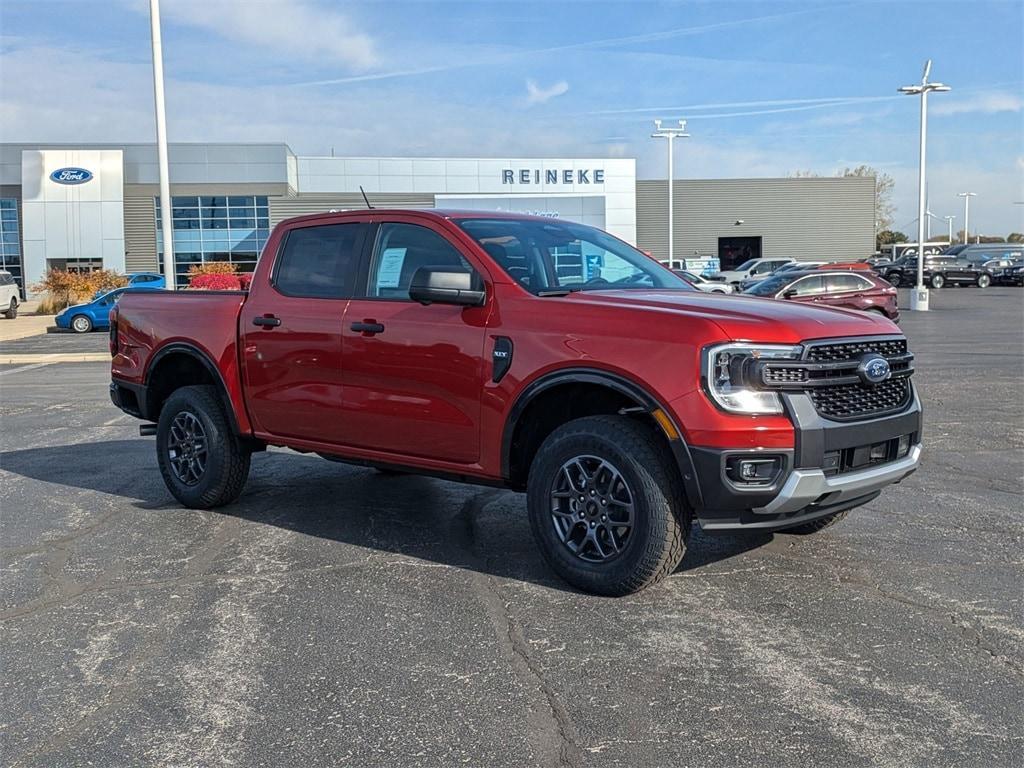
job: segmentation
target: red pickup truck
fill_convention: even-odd
[[[824,528],[916,470],[921,452],[921,406],[911,381],[913,357],[896,325],[875,314],[700,292],[643,253],[599,229],[559,220],[495,212],[368,210],[300,217],[275,227],[247,292],[127,292],[111,316],[112,402],[148,423],[140,431],[156,435],[158,466],[171,493],[186,507],[209,508],[233,502],[247,481],[251,453],[274,444],[344,462],[526,491],[530,525],[544,557],[564,579],[583,590],[619,596],[642,588],[673,572],[683,555],[693,521],[708,529],[780,529],[807,534]]]

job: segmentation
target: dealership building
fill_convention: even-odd
[[[637,180],[634,159],[308,157],[295,155],[286,144],[170,144],[169,155],[176,270],[181,283],[191,265],[209,261],[231,261],[250,271],[275,224],[282,219],[315,212],[365,207],[360,187],[378,208],[445,208],[520,212],[561,218],[600,227],[662,259],[667,259],[667,182]],[[10,271],[22,287],[35,285],[49,268],[84,270],[103,268],[122,272],[161,271],[162,259],[157,152],[154,144],[5,144],[0,144],[0,268]],[[874,251],[874,184],[871,178],[792,178],[776,179],[680,180],[674,186],[674,254],[697,269],[720,259],[724,269],[740,259],[758,255],[824,259],[861,258]]]

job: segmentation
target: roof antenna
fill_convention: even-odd
[[[365,192],[361,184],[359,188],[362,195],[365,203],[368,209],[374,209],[374,205],[371,205]]]

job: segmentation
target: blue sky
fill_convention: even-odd
[[[896,225],[909,232],[916,213],[918,100],[896,95],[896,87],[918,81],[925,58],[934,58],[933,78],[953,85],[953,92],[934,96],[930,113],[929,167],[931,211],[963,220],[958,191],[973,190],[972,228],[999,235],[1024,228],[1024,146],[1024,2],[674,2],[473,2],[333,2],[329,0],[162,0],[170,140],[175,141],[285,141],[304,154],[470,156],[636,156],[640,178],[664,177],[664,143],[649,139],[652,118],[686,118],[692,137],[678,146],[676,177],[786,176],[803,169],[829,175],[848,165],[870,164],[896,178]],[[153,133],[147,0],[4,0],[0,13],[0,137],[4,141],[151,141]]]

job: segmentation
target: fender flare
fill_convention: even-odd
[[[511,477],[511,454],[513,438],[521,417],[532,401],[543,392],[555,386],[570,383],[583,383],[604,386],[628,397],[649,413],[659,410],[666,416],[679,436],[678,440],[668,439],[691,509],[702,509],[703,504],[698,475],[688,446],[679,425],[661,402],[641,385],[626,376],[601,369],[585,367],[570,367],[560,369],[540,376],[521,390],[509,411],[503,428],[501,451],[501,475],[508,481]]]
[[[232,430],[235,435],[242,436],[233,406],[229,397],[226,384],[219,369],[206,352],[194,345],[186,342],[172,342],[162,347],[149,359],[144,373],[143,382],[146,394],[145,415],[149,419],[152,412],[149,394],[150,389],[149,385],[151,373],[164,358],[174,354],[183,354],[199,362],[212,377],[221,403],[225,410]]]

